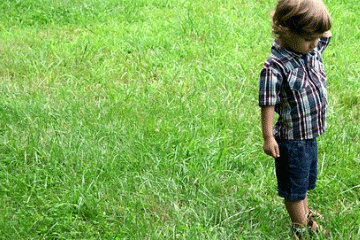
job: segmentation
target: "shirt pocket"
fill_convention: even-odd
[[[316,108],[317,101],[316,98],[317,93],[315,88],[314,90],[314,85],[309,83],[308,73],[302,68],[300,67],[295,69],[289,74],[288,79],[288,83],[291,93],[288,94],[288,99],[290,107],[293,112],[297,112],[300,108],[304,115],[310,114],[311,110]]]
[[[305,71],[300,67],[291,71],[288,76],[288,82],[289,88],[293,91],[302,92],[306,91],[307,85],[308,87],[307,79],[307,75]]]

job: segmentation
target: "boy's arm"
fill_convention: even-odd
[[[275,107],[273,106],[263,106],[261,109],[261,122],[264,141],[264,145],[263,148],[265,153],[273,157],[274,158],[280,157],[279,147],[273,135],[273,123],[275,111]]]
[[[320,40],[318,44],[318,47],[317,47],[320,53],[321,53],[326,49],[330,42],[331,37],[332,35],[330,30],[325,32],[320,36]]]

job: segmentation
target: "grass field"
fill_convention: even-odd
[[[270,13],[277,1],[214,0],[210,1],[160,0],[57,0],[1,0],[0,8],[0,239],[291,239],[289,235],[290,222],[281,200],[277,195],[273,160],[263,153],[258,101],[258,76],[264,62],[269,55],[272,42]],[[360,239],[360,145],[360,69],[359,52],[360,30],[358,22],[360,3],[356,0],[337,1],[327,0],[326,3],[333,18],[333,40],[324,54],[330,104],[327,133],[319,138],[319,175],[317,188],[309,194],[311,206],[324,214],[326,218],[321,224],[331,232],[331,239]]]

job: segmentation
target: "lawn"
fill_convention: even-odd
[[[272,42],[270,13],[276,4],[275,0],[246,1],[242,0],[185,1],[181,0],[2,0],[0,6],[0,239],[291,239],[289,234],[290,222],[281,199],[277,195],[273,160],[262,152],[262,140],[258,102],[258,76],[264,62],[269,55]],[[327,132],[319,138],[319,174],[317,188],[309,194],[310,205],[326,216],[322,224],[331,234],[330,239],[360,239],[360,68],[359,53],[360,30],[358,22],[360,4],[357,0],[337,1],[325,0],[333,19],[333,40],[323,56],[328,79],[329,111]]]

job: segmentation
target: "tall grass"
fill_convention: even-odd
[[[272,44],[270,13],[276,1],[194,1],[150,0],[125,1],[105,0],[69,1],[31,0],[15,1],[5,0],[0,3],[0,115],[0,208],[0,237],[7,239],[288,239],[290,224],[281,200],[277,197],[273,161],[263,153],[257,98],[259,72]],[[326,1],[334,20],[333,39],[324,56],[329,82],[329,131],[319,139],[319,178],[316,190],[310,193],[310,204],[327,216],[323,224],[332,234],[331,239],[360,238],[359,185],[359,138],[360,130],[358,41],[360,32],[357,22],[360,6],[356,1]]]

